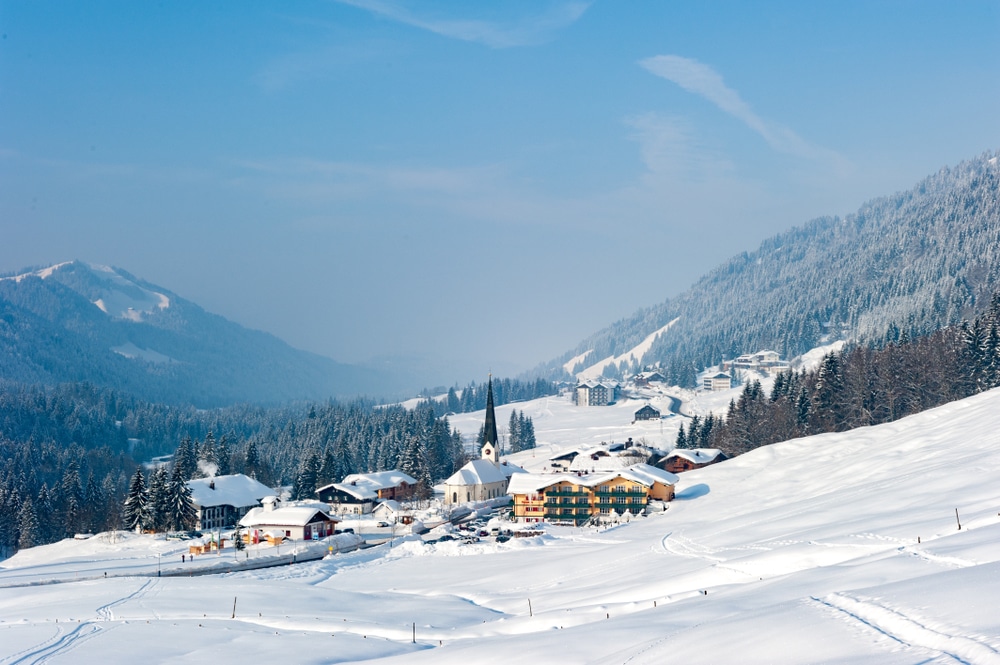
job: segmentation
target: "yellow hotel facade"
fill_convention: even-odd
[[[565,522],[579,525],[597,516],[629,513],[636,515],[644,511],[650,500],[671,501],[674,497],[674,487],[678,479],[676,475],[645,464],[637,464],[621,470],[603,473],[583,475],[571,474],[518,474],[512,478],[508,492],[513,498],[515,521],[530,523],[535,522]]]

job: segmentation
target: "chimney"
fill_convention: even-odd
[[[210,481],[209,486],[210,489],[215,490],[215,486],[214,479],[213,477]]]

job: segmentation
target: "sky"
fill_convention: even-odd
[[[396,358],[435,369],[427,378],[447,384],[517,373],[567,352],[590,333],[680,292],[727,257],[756,248],[763,239],[820,216],[849,214],[870,198],[905,189],[941,168],[1000,147],[1000,5],[994,1],[786,3],[550,2],[463,3],[374,0],[275,3],[0,2],[0,273],[74,259],[117,266],[243,325],[273,333],[295,346],[353,364]]]

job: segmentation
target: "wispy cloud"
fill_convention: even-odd
[[[696,60],[675,55],[661,55],[640,60],[639,64],[649,72],[673,82],[685,90],[703,97],[725,112],[740,120],[760,136],[776,151],[807,158],[841,159],[835,152],[813,145],[788,128],[761,118],[741,96],[737,91],[727,86],[722,76],[711,67]]]
[[[645,113],[626,118],[625,123],[632,131],[631,138],[639,144],[642,160],[649,173],[659,176],[666,175],[672,178],[682,177],[689,180],[712,178],[733,170],[733,163],[704,145],[698,139],[690,123],[683,118],[652,113]]]
[[[383,0],[337,0],[338,2],[360,8],[380,16],[443,36],[459,40],[479,43],[495,48],[505,48],[538,44],[551,39],[553,34],[577,21],[589,7],[590,2],[564,2],[552,5],[544,12],[521,18],[508,23],[471,19],[438,18],[416,13],[400,3]]]

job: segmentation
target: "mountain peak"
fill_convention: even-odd
[[[2,278],[18,283],[27,278],[36,277],[43,280],[54,279],[86,298],[96,307],[113,319],[122,319],[141,323],[147,316],[170,307],[171,299],[167,294],[150,288],[119,268],[73,260],[30,271],[12,277]]]

